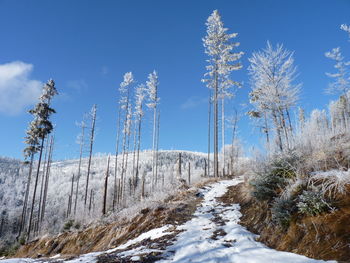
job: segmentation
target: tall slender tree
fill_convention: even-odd
[[[76,188],[75,194],[74,211],[74,216],[76,215],[77,207],[78,195],[79,187],[79,183],[81,175],[81,167],[82,163],[83,151],[85,143],[85,130],[86,126],[84,118],[78,125],[80,126],[81,130],[81,132],[78,138],[78,143],[80,147],[79,154],[79,159],[77,175]]]
[[[135,92],[135,112],[136,124],[135,126],[137,127],[136,134],[137,139],[136,140],[136,148],[137,154],[136,154],[135,175],[135,179],[134,186],[136,189],[139,179],[139,160],[141,145],[141,137],[142,123],[142,119],[144,115],[143,106],[145,95],[146,88],[144,84],[141,84],[136,87]]]
[[[89,183],[89,179],[91,170],[91,165],[92,157],[93,147],[95,136],[96,115],[97,111],[97,107],[98,106],[94,105],[93,106],[90,113],[91,122],[90,133],[90,137],[89,156],[88,165],[87,169],[86,186],[85,190],[84,207],[86,207],[87,203]],[[91,207],[92,206],[89,206],[89,212]]]
[[[148,81],[146,82],[148,89],[147,88],[149,99],[149,103],[146,105],[151,109],[153,109],[153,122],[152,143],[152,186],[154,187],[157,180],[157,178],[155,178],[156,174],[155,168],[156,166],[156,138],[157,116],[157,107],[159,103],[158,90],[159,83],[158,78],[157,72],[154,70],[153,72],[149,74],[148,79]]]
[[[222,143],[225,144],[224,131],[224,99],[234,94],[229,89],[236,85],[239,86],[238,82],[231,80],[230,75],[232,71],[239,70],[242,66],[238,61],[244,53],[242,52],[232,52],[235,47],[239,46],[239,42],[232,42],[232,39],[236,37],[238,33],[229,34],[227,33],[228,29],[224,27],[221,17],[218,11],[214,10],[207,20],[206,24],[207,28],[207,34],[203,40],[203,43],[205,48],[205,52],[208,56],[208,66],[206,67],[207,71],[203,80],[206,84],[208,88],[213,90],[213,98],[212,100],[214,112],[214,130],[213,134],[214,138],[214,175],[216,178],[219,174],[218,143],[219,131],[218,127],[219,123],[219,114],[218,109],[219,103],[219,99],[221,99],[222,107]]]
[[[120,106],[123,113],[124,122],[123,125],[123,140],[122,144],[123,150],[122,156],[121,173],[121,177],[118,192],[120,197],[119,200],[123,200],[125,192],[125,184],[127,168],[128,158],[128,149],[131,127],[132,113],[132,109],[130,101],[130,97],[131,89],[135,81],[131,72],[126,72],[123,81],[120,85],[119,92],[120,90]]]
[[[56,113],[54,109],[50,107],[51,105],[51,101],[52,97],[58,94],[55,86],[55,82],[51,79],[44,85],[42,94],[39,99],[39,101],[33,109],[29,111],[33,116],[35,120],[34,135],[36,137],[41,141],[39,149],[39,156],[34,187],[34,191],[32,201],[28,230],[28,238],[29,240],[32,224],[36,194],[38,182],[43,150],[44,141],[47,135],[51,133],[53,126],[49,119],[52,113]]]

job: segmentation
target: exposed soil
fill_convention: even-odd
[[[73,232],[65,232],[55,236],[42,238],[31,242],[21,247],[13,257],[29,257],[33,258],[48,257],[58,254],[67,259],[86,253],[98,251],[102,251],[116,247],[137,236],[148,231],[162,226],[167,224],[171,224],[175,226],[183,224],[191,218],[202,198],[195,190],[184,190],[177,195],[170,198],[163,204],[154,209],[142,209],[140,213],[130,220],[126,220],[104,225],[94,226],[84,230]],[[126,258],[121,259],[113,258],[106,255],[100,257],[99,262],[128,262]],[[158,255],[151,254],[142,258],[140,262],[154,262]],[[175,231],[173,236],[166,236],[166,239],[158,241],[166,246],[177,233]],[[148,239],[149,243],[144,245],[151,246],[152,242]]]
[[[241,211],[242,215],[240,224],[244,226],[250,231],[259,235],[258,241],[262,242],[268,246],[275,249],[304,255],[315,259],[332,260],[337,260],[340,262],[350,262],[350,195],[340,197],[335,211],[329,213],[325,213],[317,216],[309,217],[298,215],[294,217],[288,229],[282,229],[272,223],[270,208],[266,202],[260,202],[251,197],[249,187],[246,183],[242,183],[235,186],[230,187],[229,191],[219,200],[227,204],[239,203],[241,207]]]

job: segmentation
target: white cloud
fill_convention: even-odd
[[[184,110],[188,109],[195,108],[200,105],[207,102],[208,100],[207,98],[199,97],[193,96],[195,97],[190,97],[182,104],[181,104],[180,108]]]
[[[20,113],[25,107],[35,103],[40,95],[42,88],[42,82],[37,80],[32,80],[29,78],[31,73],[33,69],[33,65],[18,61],[8,63],[4,64],[0,64],[0,113],[11,115],[15,115]]]

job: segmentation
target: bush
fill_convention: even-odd
[[[65,231],[71,230],[70,229],[73,225],[74,224],[74,220],[70,219],[72,220],[69,220],[64,224],[63,229]]]
[[[285,179],[281,177],[274,175],[268,174],[264,174],[266,175],[261,175],[254,179],[254,180],[250,182],[254,189],[252,193],[252,194],[256,199],[260,201],[264,201],[265,200],[270,201],[277,196],[277,190],[282,187],[285,183]]]
[[[277,199],[274,203],[271,209],[273,222],[276,223],[284,229],[287,229],[292,219],[292,214],[296,212],[297,208],[296,207],[295,201],[291,199],[283,200],[285,199]]]
[[[251,181],[251,186],[252,185],[254,189],[252,195],[257,199],[261,201],[268,200],[266,201],[271,201],[278,196],[281,191],[287,184],[288,180],[296,177],[295,171],[292,165],[296,163],[298,159],[295,154],[290,154],[290,156],[276,157],[269,165],[265,167],[263,172]]]
[[[299,200],[297,204],[298,210],[300,213],[305,214],[309,216],[314,216],[330,210],[332,208],[330,204],[324,198],[320,192],[313,191],[307,190],[309,191],[303,191],[303,192],[298,198]]]

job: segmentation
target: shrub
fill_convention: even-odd
[[[281,191],[286,185],[289,179],[297,177],[295,171],[292,165],[296,163],[298,159],[294,154],[290,154],[290,156],[276,157],[269,165],[265,167],[263,172],[261,172],[256,178],[251,181],[251,185],[252,185],[254,189],[252,195],[257,199],[261,201],[265,200],[270,201],[274,198],[278,196]]]
[[[260,175],[250,182],[254,189],[252,193],[252,194],[256,199],[260,201],[264,201],[265,200],[270,201],[277,196],[277,189],[281,188],[285,183],[285,179],[281,177],[274,175],[268,174],[264,174],[266,175]]]
[[[284,229],[287,229],[292,219],[292,214],[296,212],[297,208],[296,207],[295,201],[291,199],[282,199],[278,198],[273,204],[272,208],[271,209],[273,222],[276,223]]]
[[[81,225],[78,221],[74,226],[75,229],[80,229]]]
[[[309,190],[307,191],[303,191],[303,192],[298,198],[299,200],[297,204],[298,210],[300,213],[305,214],[309,216],[314,216],[330,210],[332,208],[330,204],[325,200],[320,192],[318,192]]]
[[[72,220],[69,220],[64,224],[63,229],[65,231],[71,230],[70,229],[73,225],[74,224],[74,220],[70,219]]]

